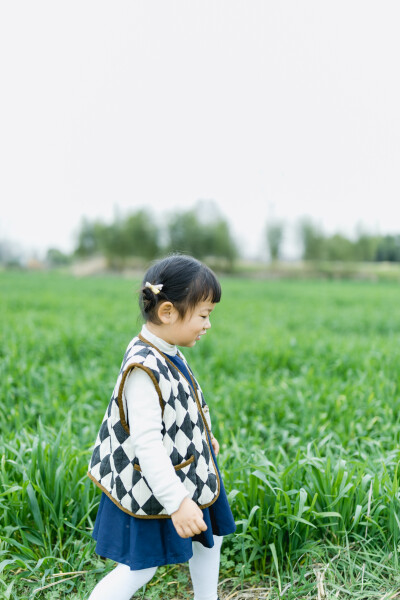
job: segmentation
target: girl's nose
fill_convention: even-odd
[[[204,329],[208,329],[211,328],[211,323],[209,318],[207,318],[205,322]]]

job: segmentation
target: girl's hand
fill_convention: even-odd
[[[219,443],[215,437],[213,436],[212,435],[211,440],[212,445],[215,455],[217,456],[219,453],[220,448]]]
[[[207,527],[203,519],[203,513],[196,503],[187,496],[181,503],[179,509],[173,513],[172,512],[171,518],[178,535],[183,538],[188,538],[207,530]]]

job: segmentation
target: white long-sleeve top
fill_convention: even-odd
[[[190,495],[177,475],[165,448],[162,442],[162,414],[158,394],[150,377],[144,370],[137,368],[132,370],[127,379],[124,387],[124,391],[129,420],[132,443],[143,474],[146,478],[155,496],[170,514],[176,511],[185,497]],[[141,332],[144,338],[150,342],[165,354],[173,356],[177,353],[177,347],[168,343],[151,333],[144,324]]]

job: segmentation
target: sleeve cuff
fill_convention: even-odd
[[[185,489],[183,488],[181,492],[182,493],[178,493],[174,494],[174,498],[170,501],[164,502],[164,506],[167,511],[169,515],[171,515],[176,511],[178,510],[181,504],[184,499],[185,498],[190,496],[189,492]]]

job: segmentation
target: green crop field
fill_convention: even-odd
[[[212,328],[195,348],[184,351],[201,384],[212,413],[214,433],[222,445],[220,463],[238,530],[223,542],[220,597],[286,599],[387,599],[400,597],[400,495],[398,470],[400,459],[400,288],[398,284],[339,281],[262,281],[222,278],[223,296],[212,317]],[[90,453],[128,342],[140,327],[136,297],[137,281],[116,276],[78,279],[62,274],[4,272],[0,274],[1,365],[0,598],[85,600],[98,579],[114,564],[95,555],[91,533],[100,494],[85,474]],[[187,566],[163,568],[139,598],[191,598]]]

